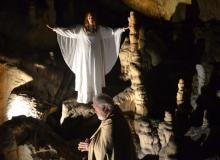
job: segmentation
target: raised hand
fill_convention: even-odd
[[[52,30],[54,29],[47,24],[46,27]]]
[[[125,27],[123,28],[124,32],[128,29],[129,29],[129,27]]]

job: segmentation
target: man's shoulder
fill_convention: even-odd
[[[113,121],[112,118],[107,118],[109,119],[103,120],[101,125],[104,127],[111,126]]]

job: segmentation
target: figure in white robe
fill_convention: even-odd
[[[86,103],[91,102],[93,97],[98,94],[102,93],[102,87],[105,87],[105,76],[112,68],[116,62],[118,56],[120,45],[121,36],[122,32],[124,32],[126,28],[121,28],[114,30],[108,27],[101,26],[97,26],[96,32],[92,33],[86,32],[85,27],[80,25],[79,25],[74,28],[67,29],[65,28],[50,28],[57,33],[57,39],[64,59],[66,63],[69,67],[75,74],[75,89],[78,93],[77,102],[82,103]]]

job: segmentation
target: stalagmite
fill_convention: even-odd
[[[136,151],[139,159],[141,159],[147,155],[158,155],[160,160],[169,159],[170,156],[175,156],[177,152],[177,148],[176,144],[174,140],[173,123],[172,117],[171,113],[165,111],[164,121],[161,122],[149,120],[147,121],[140,118],[135,119],[134,124],[135,130],[138,136],[139,140],[139,144],[136,144]]]
[[[184,102],[184,91],[185,93],[184,88],[184,80],[183,79],[179,79],[178,86],[178,91],[176,96],[176,100],[177,106],[179,106],[183,104]]]
[[[118,105],[122,104],[125,101],[129,99],[127,99],[128,97],[131,102],[131,97],[135,97],[132,99],[134,101],[135,107],[135,113],[143,116],[147,115],[146,100],[147,98],[145,90],[143,83],[142,68],[141,54],[139,50],[138,51],[139,46],[138,41],[139,43],[139,33],[138,29],[139,29],[137,18],[135,13],[134,12],[130,12],[130,17],[128,18],[129,24],[130,33],[129,37],[130,43],[130,50],[129,50],[125,47],[122,49],[128,51],[127,56],[121,56],[119,59],[124,60],[128,63],[121,63],[127,65],[124,69],[123,71],[128,74],[124,78],[129,77],[131,81],[131,89],[127,89],[125,90],[126,92],[123,92],[117,95],[114,99]],[[132,92],[129,93],[127,92],[128,90]],[[123,55],[127,55],[124,52]]]
[[[158,159],[170,159],[170,156],[175,157],[175,156],[177,152],[177,148],[176,144],[174,140],[174,134],[173,129],[172,116],[170,112],[165,111],[165,113],[164,122],[161,122],[158,127],[158,135],[160,140],[161,148],[159,155],[160,158]]]
[[[130,40],[130,44],[131,60],[130,64],[131,80],[131,87],[134,91],[134,95],[135,97],[134,99],[136,107],[136,113],[142,115],[146,115],[147,113],[145,102],[146,93],[145,93],[143,84],[143,80],[141,74],[141,57],[140,52],[138,49],[138,27],[138,23],[136,15],[134,12],[130,12],[130,17],[128,18],[130,31],[130,37],[129,35]]]

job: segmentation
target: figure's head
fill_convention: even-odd
[[[93,25],[95,22],[95,17],[92,12],[88,12],[86,17],[86,21],[87,20],[89,25]]]
[[[84,27],[87,32],[91,32],[92,33],[96,32],[97,28],[96,19],[95,14],[92,12],[90,11],[86,13],[84,21]]]
[[[96,96],[93,99],[93,107],[95,111],[95,112],[97,115],[99,120],[103,120],[107,119],[114,109],[114,104],[113,99],[109,96],[105,94],[100,94]]]

